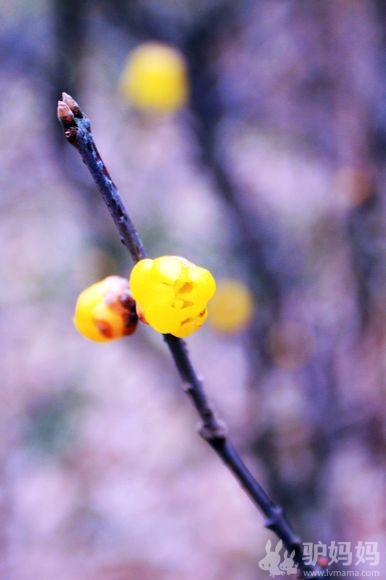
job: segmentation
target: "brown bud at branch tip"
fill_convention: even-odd
[[[76,116],[82,116],[81,113],[80,108],[78,104],[73,97],[65,92],[62,92],[62,100],[71,110],[75,117]]]
[[[71,110],[67,104],[63,101],[59,100],[58,102],[57,113],[58,118],[61,123],[66,127],[70,127],[75,125],[75,120],[73,112]]]

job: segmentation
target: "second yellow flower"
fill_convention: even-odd
[[[142,260],[135,265],[130,275],[130,285],[132,296],[136,300],[138,313],[147,323],[160,333],[169,333],[177,337],[183,338],[195,332],[205,321],[207,317],[207,303],[215,293],[216,285],[214,278],[209,271],[190,262],[184,258],[176,256],[163,256],[153,260],[149,259]]]

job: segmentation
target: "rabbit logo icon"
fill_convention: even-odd
[[[283,562],[279,565],[280,570],[283,570],[287,575],[291,575],[297,573],[298,564],[295,564],[293,558],[295,554],[295,550],[293,550],[288,558],[288,553],[286,550],[284,553],[284,558]]]
[[[281,557],[279,553],[282,547],[282,540],[279,541],[274,551],[271,551],[271,540],[268,540],[266,546],[266,556],[258,562],[258,566],[263,570],[269,571],[271,577],[279,576],[284,574],[291,575],[297,572],[297,565],[294,564],[293,558],[295,554],[295,551],[291,552],[289,557],[287,551],[285,551],[283,562],[280,564]]]

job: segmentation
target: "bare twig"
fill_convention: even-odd
[[[256,480],[239,455],[228,438],[225,426],[217,417],[205,393],[202,381],[197,374],[192,364],[184,341],[169,334],[165,334],[164,339],[170,351],[183,382],[184,389],[192,401],[202,421],[199,433],[228,467],[252,501],[265,515],[265,526],[273,531],[282,541],[289,554],[295,550],[294,560],[302,572],[316,569],[305,564],[303,560],[303,552],[301,540],[294,532],[281,507],[276,505]],[[107,170],[94,143],[89,120],[85,117],[74,99],[63,92],[62,100],[58,104],[58,118],[62,125],[66,139],[77,149],[90,172],[108,208],[120,235],[122,243],[127,247],[135,263],[147,256],[141,240],[125,208],[118,191]]]

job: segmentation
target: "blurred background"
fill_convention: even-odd
[[[0,35],[1,138],[0,142],[1,354],[0,425],[0,577],[9,580],[248,580],[269,578],[257,565],[272,534],[263,528],[263,519],[220,462],[195,433],[197,418],[180,389],[179,378],[161,337],[143,324],[133,336],[106,344],[91,343],[76,333],[71,320],[78,292],[108,274],[130,275],[131,261],[121,246],[107,211],[77,153],[66,143],[56,117],[56,103],[63,89],[74,96],[91,119],[95,140],[152,257],[176,253],[212,270],[219,284],[206,326],[188,340],[193,361],[205,380],[207,390],[248,465],[276,501],[282,504],[303,542],[351,542],[352,570],[385,570],[385,314],[386,4],[381,0],[290,1],[262,0],[114,0],[75,1],[21,0],[1,4]],[[379,542],[380,566],[354,565],[357,542]]]

